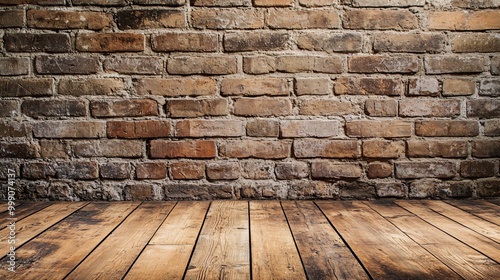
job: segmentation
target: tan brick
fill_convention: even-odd
[[[283,180],[289,180],[307,178],[309,175],[309,167],[307,163],[305,162],[293,161],[295,162],[281,162],[277,163],[275,171],[276,175],[277,178]]]
[[[373,140],[365,140],[362,147],[363,151],[363,156],[370,158],[399,158],[405,154],[405,143],[402,141]]]
[[[264,74],[274,72],[276,71],[276,61],[274,57],[268,56],[246,56],[244,57],[243,58],[243,70],[245,73],[252,74]]]
[[[108,162],[103,164],[99,165],[99,169],[101,178],[105,179],[122,180],[130,178],[130,164],[127,162]]]
[[[463,158],[467,157],[468,153],[468,146],[466,141],[458,141],[436,140],[411,140],[407,141],[408,147],[407,157],[433,157],[456,158]]]
[[[221,94],[225,96],[232,95],[256,96],[261,95],[269,95],[273,96],[278,95],[289,95],[288,83],[286,79],[278,78],[227,78],[222,80],[221,87]]]
[[[358,33],[347,33],[313,32],[303,32],[298,34],[297,40],[297,44],[300,49],[321,51],[325,51],[330,53],[335,52],[357,52],[361,51],[362,45],[362,35]]]
[[[292,0],[254,0],[253,3],[256,6],[267,6],[265,7],[274,6],[281,6],[279,7],[286,6],[292,6],[294,1]]]
[[[494,56],[492,57],[491,58],[491,64],[490,62],[491,68],[491,74],[494,75],[500,75],[500,56]]]
[[[27,123],[15,121],[0,121],[0,137],[4,138],[5,137],[28,137],[28,135],[31,135],[31,128],[29,124]]]
[[[334,74],[342,72],[342,59],[338,56],[316,56],[294,55],[284,55],[282,56],[278,56],[276,60],[276,70],[280,72],[292,73],[307,72],[312,72],[327,73]]]
[[[10,33],[4,35],[3,39],[5,46],[5,50],[12,52],[38,52],[57,53],[61,53],[70,52],[72,48],[70,41],[70,36],[67,34],[58,34],[54,33],[44,34],[22,33],[16,33],[12,34]]]
[[[0,78],[0,97],[23,97],[30,96],[34,97],[53,96],[53,88],[54,80],[50,78],[40,78],[18,79],[6,79]]]
[[[416,56],[406,55],[391,56],[383,55],[359,55],[348,58],[348,64],[349,72],[354,73],[414,73],[418,71],[419,67],[418,59]]]
[[[171,124],[169,121],[144,120],[140,121],[111,121],[107,122],[107,138],[125,138],[129,139],[138,138],[153,138],[170,137],[172,133]]]
[[[9,5],[10,5],[31,4],[44,6],[55,5],[65,5],[65,0],[0,0],[0,4]]]
[[[500,52],[500,34],[489,33],[487,34],[462,34],[456,35],[451,39],[452,51],[458,53],[481,52]]]
[[[229,114],[228,107],[228,103],[227,99],[198,99],[194,100],[167,100],[167,109],[169,117],[191,117],[214,116],[223,116]]]
[[[237,71],[237,62],[236,57],[232,56],[224,55],[220,55],[216,56],[214,55],[212,56],[176,56],[169,58],[167,65],[167,69],[168,73],[173,74],[187,75],[188,74],[203,74],[214,75],[235,74]]]
[[[238,9],[234,8],[222,9],[198,9],[194,8],[191,13],[192,19],[192,27],[199,29],[259,29],[264,27],[264,11],[255,9]]]
[[[270,161],[258,160],[240,160],[242,171],[242,176],[243,178],[256,180],[271,179],[274,172],[274,162]]]
[[[388,30],[386,29],[405,30],[414,29],[418,27],[418,21],[416,16],[408,10],[389,10],[368,9],[364,10],[349,10],[344,13],[344,28],[351,29],[373,29]]]
[[[214,141],[202,140],[187,140],[181,141],[159,140],[152,140],[150,143],[150,157],[153,158],[214,158],[216,155],[216,145]]]
[[[129,99],[127,100],[120,100],[92,101],[90,105],[91,113],[93,117],[112,117],[135,116],[154,116],[158,115],[158,105],[155,100],[147,99]]]
[[[145,75],[150,74],[161,74],[164,68],[162,60],[155,57],[113,57],[104,61],[103,65],[106,72],[114,72],[122,74],[141,74]]]
[[[33,133],[36,138],[99,138],[105,136],[106,126],[105,122],[85,121],[45,121],[37,123],[33,127]]]
[[[382,34],[375,36],[374,45],[373,47],[376,52],[399,52],[422,53],[435,53],[443,51],[446,43],[446,37],[441,34],[424,33],[416,34],[394,34],[389,33],[385,34]]]
[[[278,137],[279,135],[279,122],[275,120],[269,119],[252,119],[250,120],[249,120],[246,127],[247,133],[248,136],[265,137]]]
[[[145,39],[143,34],[129,33],[79,33],[76,38],[76,46],[77,50],[84,52],[133,52],[144,51],[145,45]]]
[[[491,8],[500,7],[500,2],[499,2],[495,0],[483,0],[479,1],[461,0],[451,0],[451,6],[453,7],[468,8],[476,8],[474,9],[481,8]]]
[[[404,100],[399,100],[399,116],[416,117],[420,116],[433,117],[452,117],[460,115],[460,100],[445,100],[423,99],[408,99]]]
[[[484,10],[482,11],[474,11],[470,12],[464,11],[445,11],[431,12],[428,16],[428,29],[445,30],[481,30],[500,29],[500,24],[498,20],[500,16],[500,10]]]
[[[159,35],[153,35],[151,41],[153,51],[168,52],[174,51],[193,52],[212,52],[217,51],[218,45],[218,34],[197,33],[192,32],[188,33],[163,33]]]
[[[472,156],[480,158],[496,157],[500,157],[500,142],[497,140],[474,140],[472,143]]]
[[[94,78],[90,78],[88,79],[64,79],[60,80],[58,88],[58,93],[61,95],[71,95],[75,96],[94,95],[100,96],[105,95],[114,95],[120,90],[124,89],[124,82],[120,79],[106,78],[102,79]]]
[[[409,79],[408,84],[408,90],[407,95],[410,96],[435,96],[439,95],[440,91],[439,82],[438,80],[434,78],[424,77],[421,77],[417,78],[413,78]]]
[[[96,74],[99,70],[99,63],[98,58],[94,57],[74,56],[68,56],[64,57],[56,56],[37,56],[35,60],[35,66],[37,74]]]
[[[40,140],[41,156],[43,158],[69,158],[71,152],[71,148],[68,144],[68,143],[64,141],[54,140]]]
[[[403,137],[407,137],[411,136],[411,132],[412,124],[408,122],[396,120],[383,121],[367,120],[354,120],[346,123],[346,134],[351,137],[360,137],[364,138],[371,137],[396,138]]]
[[[473,100],[467,100],[467,117],[490,118],[496,118],[500,117],[500,100],[496,99],[477,99]]]
[[[299,10],[277,9],[270,9],[268,17],[268,24],[271,28],[288,29],[315,29],[313,28],[324,29],[339,28],[340,24],[339,14],[333,10]]]
[[[176,10],[168,10],[154,9],[152,10],[122,10],[116,13],[116,22],[119,29],[141,29],[164,28],[182,28],[186,27],[185,16],[184,11]]]
[[[351,4],[355,7],[399,7],[420,6],[424,6],[425,4],[425,0],[395,0],[397,1],[391,0],[353,0]]]
[[[401,95],[404,91],[402,80],[398,78],[393,79],[391,78],[371,78],[343,77],[339,77],[335,82],[335,94],[340,95],[346,94],[351,95],[380,95],[397,96]]]
[[[484,135],[487,136],[500,136],[500,119],[495,119],[497,120],[486,120],[484,124]]]
[[[145,145],[144,141],[136,140],[115,140],[103,139],[99,141],[96,141],[77,143],[74,146],[74,152],[76,156],[87,157],[113,157],[136,158],[141,158],[144,154],[143,150]]]
[[[154,199],[154,193],[153,186],[148,184],[128,184],[130,185],[126,185],[123,189],[123,192],[124,200],[137,200],[141,201],[150,200]]]
[[[236,6],[247,6],[251,5],[250,0],[194,0],[192,1],[192,5],[197,6],[207,6],[211,7],[216,6],[227,6],[231,7]]]
[[[468,137],[475,136],[479,135],[479,126],[477,121],[470,121],[448,120],[432,120],[430,121],[419,121],[415,123],[415,134],[419,136],[438,137]]]
[[[327,115],[325,116],[333,115],[340,116],[348,114],[356,114],[361,111],[359,107],[355,105],[351,102],[334,100],[330,99],[306,99],[300,101],[299,106],[299,114],[304,115]]]
[[[0,100],[0,117],[12,117],[19,116],[20,114],[19,106],[19,102],[15,100]],[[1,86],[1,81],[0,84]]]
[[[48,29],[83,29],[100,30],[109,27],[114,19],[111,14],[100,12],[84,12],[80,11],[76,12],[70,11],[40,10],[27,10],[28,26],[33,28]]]
[[[340,122],[335,120],[284,120],[280,122],[281,137],[289,138],[290,137],[327,137],[338,136],[339,130]]]
[[[311,164],[311,170],[312,178],[323,179],[342,179],[344,178],[349,179],[353,179],[358,178],[362,176],[362,171],[360,165],[356,163],[336,163],[328,161],[318,161]]]
[[[300,5],[308,7],[316,7],[325,6],[329,6],[333,4],[337,3],[337,1],[327,0],[299,0]]]
[[[141,162],[136,165],[136,178],[139,179],[163,179],[166,177],[167,171],[166,163],[164,162]]]
[[[215,162],[211,162],[207,163],[206,172],[208,180],[234,180],[239,179],[241,172],[240,166],[238,162],[224,161],[219,161]]]
[[[389,99],[367,99],[365,102],[365,111],[367,115],[377,117],[393,117],[397,115],[398,109],[398,104],[397,100]]]
[[[479,94],[481,96],[500,97],[500,79],[481,79],[480,83],[480,87]]]
[[[194,180],[201,179],[205,178],[205,162],[183,161],[179,162],[173,162],[169,165],[172,178],[176,180]]]
[[[367,172],[367,177],[371,179],[391,177],[392,173],[392,168],[393,170],[392,164],[385,162],[372,162],[368,164],[366,174]],[[380,196],[381,196],[379,192],[378,190],[379,197]]]
[[[240,116],[284,116],[292,114],[292,104],[290,100],[286,98],[238,98],[234,103],[234,114]]]
[[[56,175],[56,171],[53,165],[45,162],[29,162],[27,163],[23,163],[22,168],[22,176],[23,178],[34,179],[47,179],[50,177],[55,177]]]
[[[73,5],[88,5],[107,6],[124,6],[128,3],[127,2],[126,0],[74,0],[72,1]]]
[[[481,160],[471,160],[467,161],[462,161],[460,164],[460,173],[462,177],[467,178],[473,178],[494,177],[495,173],[496,166],[495,162],[491,161]]]
[[[7,28],[24,27],[25,21],[25,14],[23,10],[3,10],[5,11],[0,11],[0,28]]]
[[[171,97],[184,96],[202,96],[215,95],[217,91],[216,80],[209,78],[171,78],[167,79],[155,78],[145,78],[139,80],[136,85],[136,89],[139,94],[144,95],[148,94],[155,95],[159,95]]]
[[[142,5],[156,5],[175,6],[180,6],[185,4],[186,2],[186,0],[133,0],[134,5],[135,4]]]
[[[332,93],[332,87],[330,78],[326,77],[323,78],[317,75],[315,79],[314,77],[308,78],[295,78],[295,84],[294,88],[297,95],[328,95]]]
[[[86,116],[86,112],[87,104],[85,101],[71,100],[27,100],[22,103],[21,108],[23,114],[34,118],[47,117],[61,117],[65,116],[70,117],[79,117]]]
[[[220,156],[234,158],[250,158],[273,159],[279,159],[286,158],[290,156],[291,148],[291,143],[282,141],[267,141],[245,140],[234,140],[221,143],[219,148]]]
[[[224,36],[224,50],[229,52],[252,51],[263,51],[282,50],[287,49],[287,46],[290,39],[290,35],[286,32],[276,31],[241,31],[243,32],[231,33],[226,33]]]
[[[451,56],[447,55],[445,56],[433,56],[425,57],[424,61],[426,73],[429,74],[460,73],[480,73],[484,71],[485,61],[483,57],[473,56]]]
[[[446,96],[464,96],[473,95],[476,91],[476,82],[473,80],[461,79],[449,78],[445,78],[443,81],[443,95]]]
[[[1,59],[0,57],[0,76],[15,76],[28,74],[30,66],[30,60],[31,59],[27,58],[2,57]]]
[[[294,142],[293,149],[295,157],[300,158],[359,158],[361,154],[358,146],[358,141],[352,140],[329,140],[307,139],[295,140]]]
[[[177,122],[175,128],[175,135],[178,137],[230,137],[245,136],[245,131],[244,126],[242,121],[234,120],[184,120]]]
[[[455,177],[456,173],[455,162],[429,161],[427,162],[395,162],[395,168],[396,178],[405,179],[432,178],[451,178]]]

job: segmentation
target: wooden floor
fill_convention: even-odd
[[[245,201],[181,202],[119,202],[23,203],[15,210],[16,228],[16,273],[9,271],[6,256],[1,261],[0,279],[312,279],[500,279],[500,200],[448,201],[414,201]],[[10,253],[7,238],[10,233],[8,212],[0,213],[2,254]]]

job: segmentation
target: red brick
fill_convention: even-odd
[[[408,10],[387,10],[368,9],[364,10],[349,10],[344,13],[344,28],[351,29],[373,29],[388,30],[386,29],[405,30],[414,29],[418,27],[418,21],[416,16]]]
[[[154,190],[152,185],[144,184],[132,184],[130,185],[126,185],[123,189],[124,199],[127,200],[138,200],[140,201],[156,199],[155,198]]]
[[[286,6],[292,6],[294,1],[292,0],[254,0],[253,3],[256,6],[263,6],[267,7],[272,6],[277,6],[281,7]]]
[[[199,9],[193,8],[191,14],[191,23],[194,28],[201,29],[258,29],[264,27],[264,11],[255,9],[237,9],[233,8],[223,9]]]
[[[475,178],[490,177],[494,177],[495,175],[496,163],[492,161],[480,160],[470,160],[468,161],[462,161],[460,164],[460,173],[462,177],[467,178]]]
[[[168,59],[167,66],[167,70],[169,74],[178,74],[182,75],[195,74],[220,75],[229,74],[235,74],[237,71],[237,60],[235,56],[221,55],[214,55],[210,56],[175,56]]]
[[[0,28],[7,28],[24,27],[25,21],[25,14],[23,10],[3,10],[5,11],[0,11]]]
[[[37,138],[99,138],[105,136],[106,126],[104,122],[84,121],[44,121],[36,123],[33,127],[34,136]]]
[[[245,160],[240,162],[242,170],[242,177],[248,179],[258,180],[267,179],[271,179],[274,172],[274,162],[272,162],[261,160]]]
[[[65,141],[53,140],[40,140],[41,153],[41,157],[44,158],[69,158],[71,153],[71,149],[70,145],[66,142]]]
[[[31,128],[29,124],[24,122],[13,121],[9,121],[3,120],[5,121],[0,121],[0,137],[4,138],[5,137],[28,137],[28,135],[31,135]]]
[[[29,163],[24,163],[22,166],[22,176],[23,178],[32,179],[47,179],[50,177],[55,177],[56,175],[56,171],[53,165],[45,162],[27,162]]]
[[[127,100],[120,100],[98,101],[92,101],[90,105],[91,113],[93,117],[110,117],[133,116],[154,116],[158,115],[158,105],[155,100],[147,99],[131,99]]]
[[[97,162],[91,161],[80,161],[76,162],[60,162],[56,163],[55,167],[56,171],[56,177],[60,179],[68,179],[87,180],[98,179],[98,166]]]
[[[467,100],[467,117],[489,118],[493,118],[500,117],[500,100],[496,99],[477,99],[473,100]]]
[[[454,162],[431,161],[425,162],[396,162],[395,164],[396,178],[405,179],[430,178],[451,178],[455,177],[456,173],[456,168]]]
[[[353,0],[351,4],[355,7],[401,7],[420,6],[424,6],[425,4],[425,0],[396,0],[398,1],[390,0]]]
[[[141,74],[145,75],[150,74],[161,74],[164,68],[162,60],[156,57],[115,57],[110,59],[106,59],[103,64],[104,68],[106,72],[114,72],[124,74]]]
[[[396,138],[403,137],[407,137],[411,136],[411,132],[412,124],[408,122],[396,120],[383,121],[367,120],[354,120],[356,121],[347,122],[346,127],[346,134],[351,137],[360,137],[364,138],[371,137]]]
[[[483,57],[471,56],[451,56],[447,55],[445,56],[433,56],[425,57],[424,61],[426,73],[429,74],[460,73],[480,73],[484,71],[485,61]]]
[[[352,140],[330,140],[308,139],[302,140],[295,140],[294,143],[293,149],[295,157],[300,158],[360,158],[360,152],[359,148],[358,141]]]
[[[1,59],[0,57],[0,76],[15,76],[28,74],[30,66],[30,60],[31,59],[27,58],[2,57]]]
[[[128,29],[144,29],[167,28],[183,28],[186,26],[185,19],[185,15],[184,11],[176,10],[166,10],[154,9],[152,10],[124,10],[117,12],[116,17],[116,21],[118,28],[123,30]]]
[[[155,95],[159,95],[172,97],[183,96],[202,96],[215,95],[217,91],[216,80],[209,78],[173,78],[169,79],[151,78],[145,78],[138,81],[136,85],[136,89],[139,94],[144,95],[148,94]]]
[[[487,52],[485,53],[494,52],[500,52],[500,36],[497,34],[489,33],[487,34],[464,34],[456,35],[451,39],[452,51],[458,53],[481,52]]]
[[[399,158],[405,154],[405,143],[402,141],[373,140],[365,140],[362,147],[363,151],[363,156],[369,158]]]
[[[19,102],[15,100],[0,100],[0,117],[14,117],[20,115],[19,110]],[[1,86],[1,82],[0,80],[0,84]]]
[[[223,116],[229,114],[228,107],[228,103],[227,99],[198,99],[194,100],[167,100],[168,115],[171,117],[191,117],[214,116]]]
[[[386,34],[376,35],[373,48],[376,52],[398,52],[421,53],[435,53],[443,51],[446,43],[446,37],[441,34],[424,33],[416,34]]]
[[[237,158],[251,158],[274,159],[279,159],[286,158],[290,156],[291,146],[291,142],[277,141],[267,141],[245,140],[235,140],[233,141],[228,141],[221,144],[219,148],[220,155],[224,157]]]
[[[416,117],[420,116],[431,117],[452,117],[460,115],[460,108],[461,100],[445,100],[423,99],[408,99],[404,100],[399,100],[399,116]]]
[[[170,163],[170,170],[172,178],[178,180],[194,180],[201,179],[205,178],[205,163],[201,162],[194,162],[183,161],[179,162],[174,162]]]
[[[36,72],[40,74],[96,74],[99,70],[99,63],[98,58],[94,57],[72,56],[61,57],[47,56],[37,56],[35,62]]]
[[[189,52],[213,52],[217,51],[218,47],[218,34],[196,33],[191,32],[189,33],[163,33],[159,35],[153,35],[151,41],[153,51],[166,52],[176,51]]]
[[[241,173],[240,166],[238,162],[223,161],[218,161],[216,162],[209,162],[206,167],[206,172],[208,180],[235,180],[239,178]]]
[[[476,181],[476,191],[478,196],[481,197],[499,197],[500,195],[500,179],[494,178],[492,179],[487,179],[479,181]]]
[[[90,78],[88,79],[66,79],[60,80],[59,84],[58,91],[60,95],[71,95],[75,96],[94,95],[114,95],[120,90],[124,89],[124,84],[122,80],[118,79],[107,78],[103,79]]]
[[[167,167],[165,162],[141,162],[136,165],[136,178],[139,179],[163,179],[166,177],[167,173]]]
[[[367,177],[371,179],[391,177],[392,173],[392,168],[393,170],[392,164],[385,162],[372,162],[368,164],[366,174],[367,172]],[[379,196],[381,196],[379,192],[388,191],[381,187],[381,190],[377,189]]]
[[[108,162],[103,164],[102,163],[99,167],[100,173],[101,178],[106,179],[108,179],[121,180],[130,178],[130,164],[126,162]]]
[[[283,116],[292,114],[292,104],[290,100],[285,98],[239,98],[234,103],[234,114],[240,116]]]
[[[137,138],[155,138],[170,137],[172,133],[171,125],[170,121],[142,120],[144,121],[113,121],[107,122],[107,134],[108,138],[126,138],[130,139]]]
[[[0,158],[39,158],[39,148],[38,144],[30,143],[18,143],[20,142],[12,143],[0,142]]]
[[[307,178],[309,177],[309,167],[307,163],[305,162],[293,161],[295,162],[283,162],[277,163],[275,171],[277,179],[285,180],[289,180]]]
[[[34,118],[47,117],[59,117],[63,116],[72,117],[79,117],[86,116],[86,111],[87,105],[85,101],[69,100],[27,100],[22,103],[21,109],[23,114]]]
[[[315,162],[312,162],[311,167],[312,178],[323,179],[340,179],[344,178],[349,179],[354,179],[358,178],[362,176],[362,171],[360,165],[356,163],[338,163],[327,161],[319,161]]]
[[[487,136],[500,136],[500,119],[495,119],[497,120],[486,120],[484,124],[484,135]]]
[[[185,4],[186,2],[186,0],[133,0],[133,3],[139,5],[156,5],[175,6],[180,6]]]
[[[276,31],[241,31],[243,32],[227,33],[224,36],[224,50],[228,52],[255,51],[261,51],[284,50],[286,49],[290,39],[290,35],[286,32]]]
[[[483,96],[498,97],[500,96],[500,79],[481,79],[480,84],[480,86],[479,95]]]
[[[275,62],[276,67],[276,71],[281,72],[289,73],[312,72],[335,74],[342,72],[342,59],[338,56],[316,56],[294,55],[281,55],[283,56],[278,56]]]
[[[73,5],[88,5],[107,6],[124,6],[127,4],[127,0],[72,0]]]
[[[398,108],[398,104],[397,100],[389,99],[367,99],[365,102],[365,111],[367,115],[377,117],[393,117],[397,115]]]
[[[330,78],[327,77],[323,78],[319,76],[315,78],[314,77],[308,78],[295,78],[295,83],[294,90],[297,95],[328,95],[332,93],[332,87]]]
[[[143,34],[130,33],[79,33],[76,38],[76,46],[77,50],[84,52],[133,52],[144,51],[145,45],[145,40]]]
[[[304,115],[315,115],[336,116],[340,116],[359,113],[361,111],[360,108],[351,102],[337,100],[327,99],[308,99],[304,100],[301,100],[299,104],[299,114]]]
[[[214,158],[216,155],[216,146],[214,141],[202,140],[189,140],[181,141],[159,140],[152,140],[150,143],[150,154],[151,158]]]
[[[496,140],[474,140],[472,143],[472,156],[480,158],[496,157],[500,157],[500,141]]]
[[[245,131],[244,126],[242,121],[234,120],[184,120],[177,122],[175,128],[175,135],[178,137],[230,137],[245,136]]]
[[[248,137],[249,136],[262,137],[278,137],[279,135],[279,123],[277,120],[267,119],[250,119],[247,123],[247,124],[246,128]]]
[[[72,48],[70,41],[70,36],[67,34],[57,34],[53,33],[49,34],[16,33],[14,34],[5,34],[3,38],[5,45],[5,50],[12,52],[36,52],[59,53],[63,53],[70,52]]]
[[[284,120],[280,122],[281,137],[327,137],[338,136],[340,123],[335,120]]]
[[[74,151],[75,155],[83,157],[113,157],[136,158],[141,158],[144,154],[144,142],[139,140],[112,140],[105,139],[98,141],[95,140],[88,142],[77,142],[74,146]]]
[[[443,95],[446,96],[464,96],[473,95],[476,91],[476,82],[473,80],[459,79],[449,78],[445,78],[443,81]]]
[[[440,90],[439,86],[439,82],[437,79],[433,78],[423,77],[419,77],[421,78],[415,78],[409,79],[409,82],[407,95],[410,96],[435,96],[439,95]]]
[[[100,30],[110,26],[113,19],[110,14],[99,12],[82,12],[46,10],[28,10],[27,14],[28,18],[28,26],[33,28],[48,29],[85,29]]]
[[[468,146],[466,141],[459,141],[437,140],[411,140],[407,142],[408,146],[407,157],[433,157],[456,158],[463,158],[467,157],[468,153]]]
[[[348,94],[349,95],[380,95],[397,96],[401,95],[404,91],[403,85],[401,79],[397,78],[396,79],[388,78],[367,78],[345,77],[339,77],[335,82],[335,94],[340,95]]]
[[[211,7],[216,6],[228,6],[232,7],[241,6],[247,6],[251,5],[250,0],[228,0],[230,1],[224,0],[193,0],[191,5],[198,6],[207,6]]]
[[[449,120],[432,120],[430,121],[419,121],[415,123],[415,134],[419,136],[442,137],[468,137],[475,136],[479,135],[479,126],[477,121],[471,121]]]
[[[500,24],[498,20],[500,16],[500,11],[496,10],[486,10],[482,11],[474,11],[470,12],[466,11],[445,11],[431,12],[428,16],[428,29],[445,30],[458,30],[462,31],[467,30],[481,30],[500,29]]]
[[[234,95],[254,96],[263,95],[269,95],[273,96],[280,95],[289,95],[288,83],[286,79],[276,78],[227,78],[222,80],[221,89],[221,94],[225,96]]]
[[[23,97],[30,96],[34,97],[53,96],[53,88],[54,80],[50,78],[40,78],[18,79],[6,79],[0,78],[0,97]]]
[[[416,73],[419,68],[418,58],[416,56],[406,55],[391,56],[383,55],[358,55],[349,58],[348,61],[349,72],[354,73]]]
[[[339,14],[333,10],[299,10],[277,9],[270,9],[268,17],[268,23],[269,27],[279,29],[316,29],[314,28],[323,29],[339,28],[340,24]]]

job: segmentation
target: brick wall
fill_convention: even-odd
[[[68,200],[271,198],[368,198],[481,197],[500,196],[500,2],[496,0],[371,0],[108,0],[0,0],[0,179],[5,180],[8,167],[16,170],[18,198]]]

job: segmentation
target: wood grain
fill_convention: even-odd
[[[17,222],[18,221],[19,221],[30,215],[31,215],[47,207],[52,204],[49,202],[23,202],[22,204],[18,205],[15,206],[14,216],[10,216],[8,211],[3,211],[5,212],[0,213],[0,229],[2,229],[8,226],[9,224],[9,218],[15,218]]]
[[[500,206],[481,200],[475,200],[471,201],[467,200],[451,200],[445,202],[447,203],[461,209],[490,222],[500,226]]]

